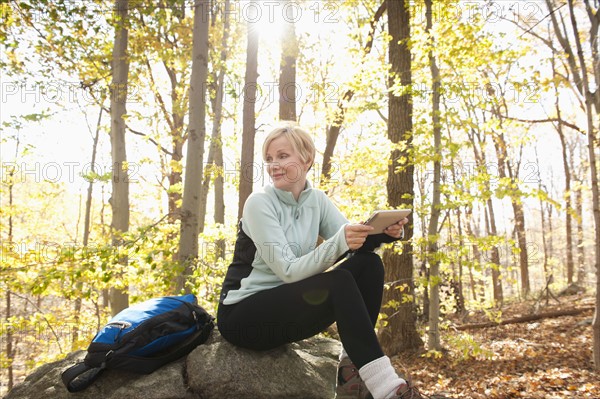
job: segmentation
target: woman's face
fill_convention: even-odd
[[[268,173],[272,179],[274,186],[279,189],[292,192],[297,196],[305,187],[306,177],[310,164],[303,162],[288,140],[285,136],[280,136],[270,142],[266,152],[266,161]]]

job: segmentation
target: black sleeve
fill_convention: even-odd
[[[395,241],[402,239],[400,238],[395,238],[385,233],[375,234],[367,236],[365,243],[355,252],[372,252],[380,246],[385,243],[391,243]]]
[[[241,220],[238,224],[238,229],[237,238],[235,243],[233,259],[227,270],[222,286],[220,297],[220,303],[222,303],[230,290],[238,290],[241,285],[241,280],[249,276],[253,268],[252,264],[256,253],[256,247],[250,237],[242,230],[242,223]]]

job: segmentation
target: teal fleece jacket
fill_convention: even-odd
[[[225,305],[234,304],[257,292],[275,287],[285,283],[296,282],[325,271],[334,264],[337,259],[349,250],[345,237],[344,225],[350,223],[331,201],[324,192],[311,188],[309,182],[296,201],[291,192],[280,190],[270,185],[251,194],[245,203],[241,223],[243,231],[253,242],[256,250],[250,274],[241,280],[239,289],[229,291],[223,301]],[[325,240],[317,247],[317,240],[320,235]]]

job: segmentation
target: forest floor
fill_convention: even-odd
[[[600,399],[600,373],[593,371],[592,352],[592,327],[593,309],[576,315],[542,319],[526,323],[509,324],[486,328],[457,331],[450,327],[442,336],[442,344],[447,351],[439,356],[416,354],[392,358],[397,370],[409,376],[422,393],[428,394],[443,393],[452,398],[487,399],[524,398],[537,399],[580,398]],[[595,298],[582,295],[559,297],[560,303],[553,300],[538,311],[543,312],[576,308],[593,307]],[[532,302],[523,302],[503,307],[502,312],[503,320],[532,313]],[[470,315],[468,320],[454,320],[456,325],[490,320],[481,315]]]

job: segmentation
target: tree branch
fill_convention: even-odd
[[[144,59],[144,63],[147,68],[149,79],[150,77],[150,87],[154,94],[158,104],[169,127],[172,132],[173,128],[173,121],[169,116],[169,112],[167,111],[166,106],[161,94],[157,88],[156,84],[150,63],[147,55]]]
[[[585,135],[587,133],[576,125],[567,121],[566,121],[561,118],[534,119],[525,119],[507,116],[505,115],[503,118],[515,121],[527,123],[558,123],[565,126],[569,127],[574,130],[580,133]]]
[[[162,151],[170,156],[173,156],[173,153],[165,148],[154,139],[149,136],[148,134],[138,131],[135,130],[128,126],[126,126],[127,130],[134,134],[147,138],[148,140],[154,144]]]

